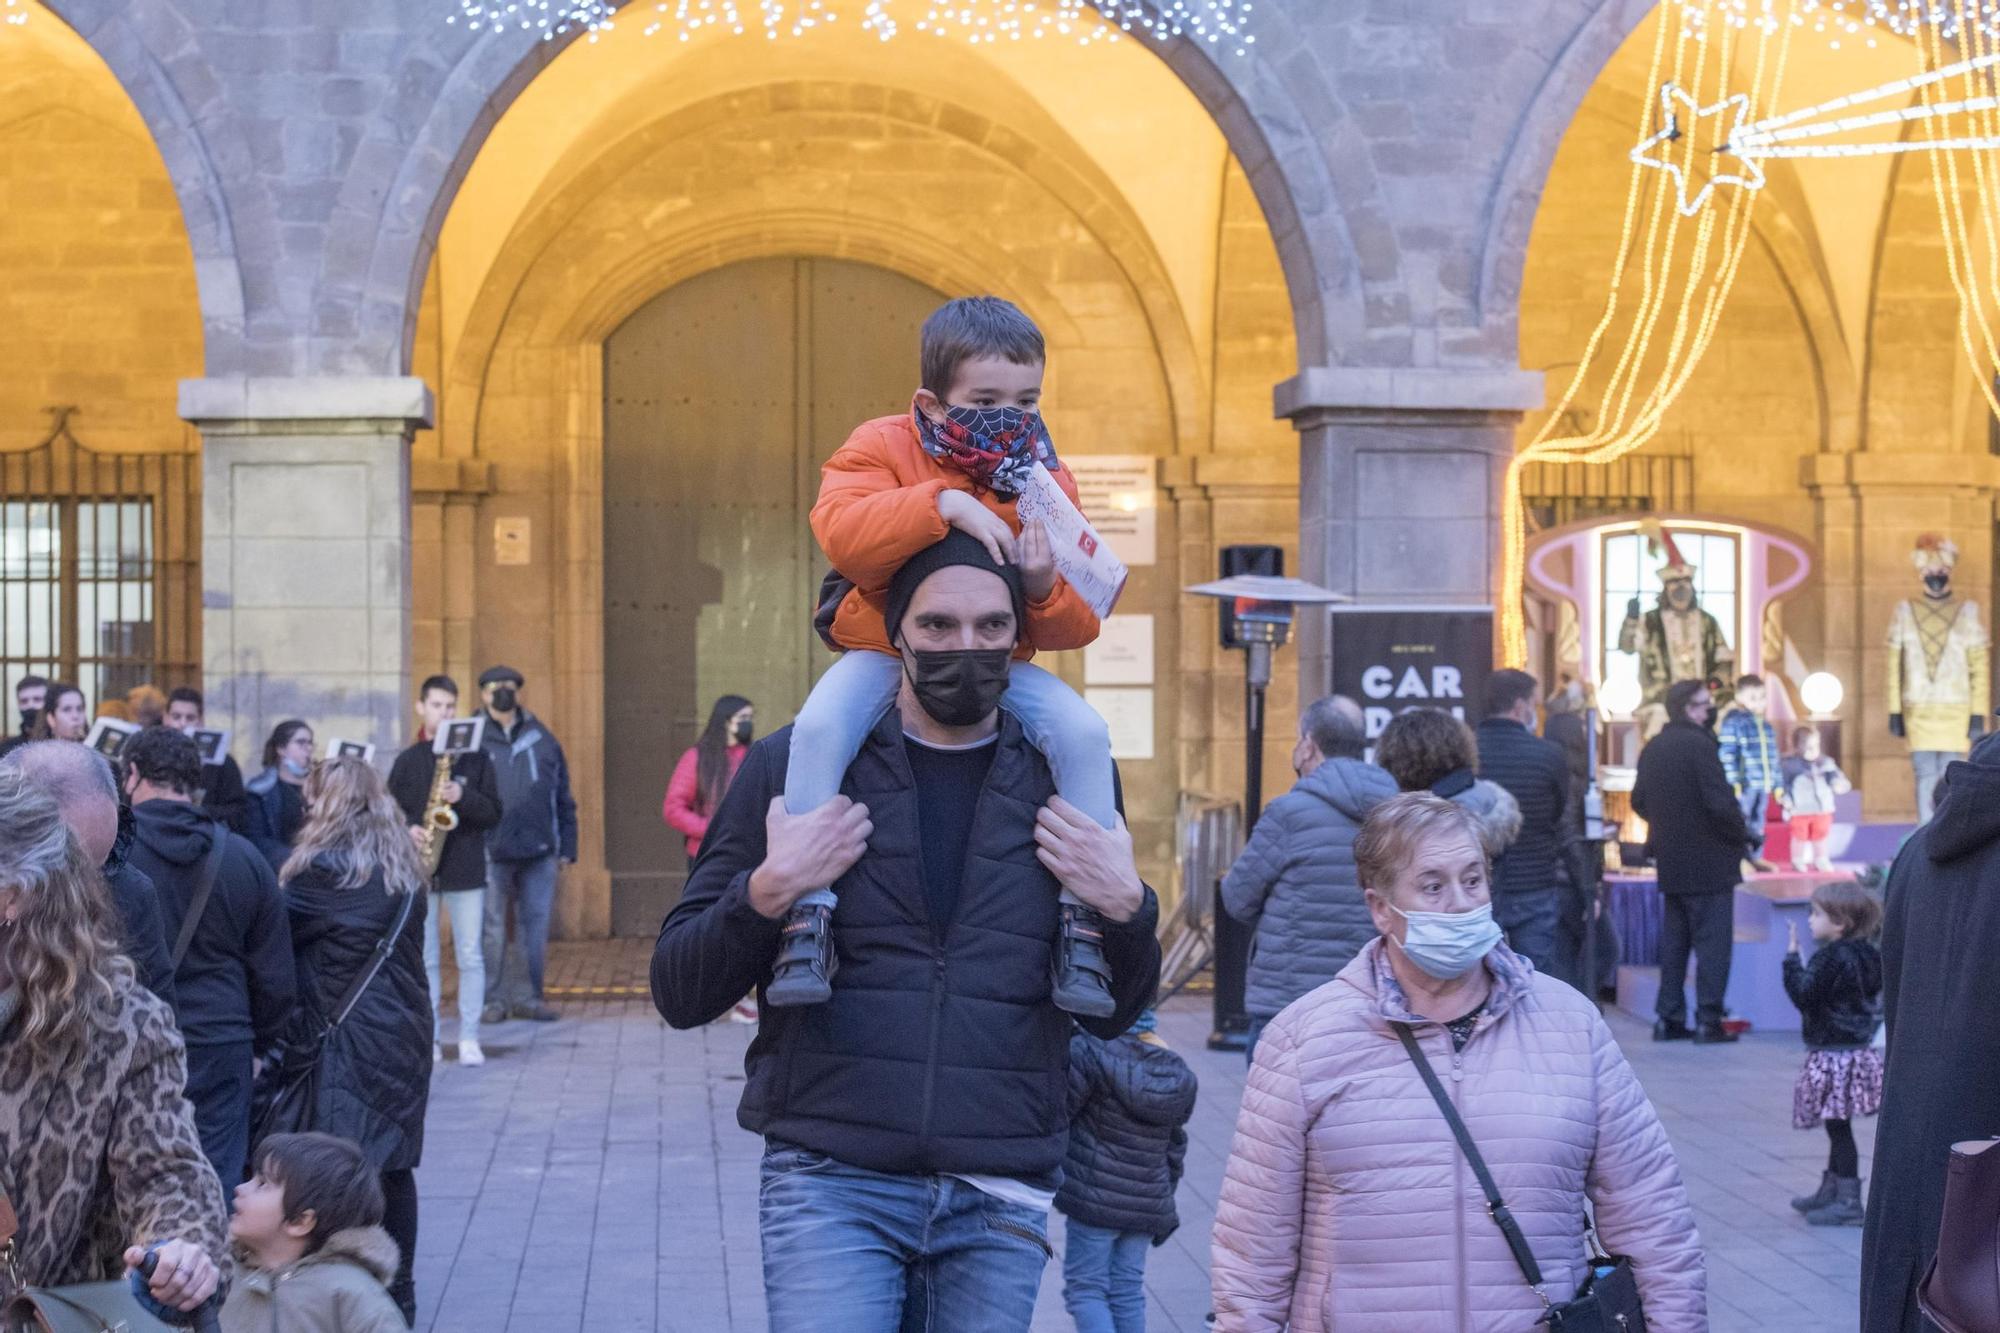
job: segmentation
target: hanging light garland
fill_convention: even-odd
[[[1984,0],[1957,0],[1958,24],[1955,39],[1941,23],[1916,34],[1921,73],[1913,80],[1924,115],[1911,123],[1919,146],[1927,149],[1948,270],[1959,301],[1959,337],[1990,410],[2000,418],[2000,394],[1996,394],[1995,374],[2000,371],[2000,217],[2000,164],[1995,155],[2000,149],[2000,32],[1976,19],[1988,7]]]
[[[7,25],[18,26],[24,25],[28,20],[27,0],[0,0],[0,21],[4,21]]]
[[[1539,462],[1607,464],[1635,451],[1657,435],[1667,412],[1684,392],[1709,347],[1751,239],[1753,208],[1763,182],[1762,170],[1732,147],[1744,128],[1770,116],[1780,91],[1799,6],[1817,0],[1682,0],[1659,10],[1647,87],[1660,92],[1645,100],[1635,142],[1621,231],[1605,307],[1580,356],[1567,388],[1536,436],[1511,459],[1504,481],[1500,649],[1508,665],[1524,665],[1527,651],[1524,593],[1528,524],[1522,495],[1525,468]],[[1575,432],[1580,402],[1595,400],[1594,427]]]
[[[1956,41],[1966,26],[1983,28],[1989,36],[2000,36],[2000,0],[1969,0],[1961,5],[1952,0],[1796,0],[1787,21],[1796,29],[1819,36],[1835,51],[1850,43],[1873,48],[1883,36],[1915,37],[1920,29],[1929,28],[1942,32],[1948,40]],[[1727,0],[1713,5],[1701,0],[1677,0],[1699,32],[1710,25],[1744,27],[1766,21],[1759,0]]]
[[[846,10],[862,30],[886,41],[906,31],[987,45],[1034,39],[1072,40],[1084,45],[1116,41],[1130,34],[1165,41],[1183,38],[1245,54],[1256,43],[1250,20],[1255,0],[636,0],[622,8],[609,0],[458,0],[459,12],[446,19],[480,33],[533,32],[549,42],[576,32],[593,41],[614,28],[620,14],[643,26],[645,35],[670,34],[685,42],[705,33],[797,38],[839,20]]]

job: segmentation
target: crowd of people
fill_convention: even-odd
[[[1080,1333],[1141,1333],[1148,1253],[1175,1232],[1198,1080],[1157,1031],[1159,899],[1140,876],[1104,725],[1033,654],[1091,642],[1099,626],[1013,502],[1032,483],[1077,495],[1038,411],[1046,357],[1038,330],[1003,300],[952,301],[929,321],[911,411],[864,424],[827,465],[813,529],[835,564],[816,626],[842,654],[790,726],[758,739],[753,702],[726,694],[667,780],[661,815],[684,840],[689,876],[654,945],[650,993],[669,1025],[754,1021],[737,1120],[762,1140],[758,1220],[769,1323],[780,1333],[1026,1330],[1062,1212],[1064,1301]],[[523,673],[498,665],[480,675],[478,737],[457,745],[458,684],[433,675],[416,691],[416,736],[382,777],[364,755],[321,755],[303,718],[273,727],[254,778],[202,744],[202,695],[141,687],[118,704],[135,731],[111,758],[88,745],[88,700],[68,683],[19,681],[24,728],[0,752],[0,1174],[21,1224],[15,1277],[39,1288],[133,1274],[159,1310],[220,1301],[223,1329],[376,1332],[414,1322],[418,1188],[430,1088],[449,1031],[460,1066],[481,1066],[487,1025],[557,1019],[543,986],[559,867],[577,856],[577,818],[562,746],[523,703]],[[1291,790],[1270,803],[1220,888],[1224,908],[1255,932],[1246,988],[1250,1066],[1212,1234],[1213,1327],[1226,1330],[1528,1329],[1560,1312],[1669,1333],[1707,1328],[1705,1257],[1672,1145],[1595,1001],[1609,959],[1584,801],[1591,766],[1580,692],[1506,669],[1490,675],[1476,728],[1437,708],[1401,711],[1372,739],[1361,707],[1335,694],[1302,709]],[[1812,1225],[1867,1225],[1866,1333],[1914,1332],[1952,1143],[2000,1128],[1976,941],[1999,937],[2000,740],[1949,769],[1936,816],[1897,860],[1884,905],[1854,882],[1828,878],[1782,965],[1807,1052],[1794,1087],[1793,1125],[1828,1139],[1820,1188],[1792,1202]],[[1665,905],[1656,1040],[1724,1045],[1732,899],[1774,804],[1792,823],[1795,865],[1824,863],[1831,803],[1848,783],[1807,727],[1780,753],[1760,680],[1743,678],[1720,728],[1708,683],[1674,685],[1634,786]],[[1865,1204],[1853,1120],[1881,1112],[1883,1152]],[[456,1023],[445,1018],[444,927],[458,962]]]
[[[146,1268],[142,1284],[161,1307],[186,1312],[229,1293],[219,1312],[224,1329],[376,1329],[414,1324],[418,1167],[433,1067],[443,1058],[439,920],[450,920],[459,970],[457,1054],[463,1066],[481,1065],[480,1023],[558,1018],[543,996],[543,971],[558,862],[575,860],[576,813],[560,744],[521,704],[522,673],[500,665],[481,676],[484,723],[479,747],[433,757],[438,730],[457,715],[458,686],[444,675],[426,679],[416,699],[417,737],[384,778],[361,754],[316,755],[313,727],[293,718],[272,728],[260,773],[246,782],[230,757],[203,749],[203,696],[193,688],[131,690],[119,710],[137,729],[108,752],[88,744],[87,700],[74,686],[30,677],[16,683],[23,726],[0,750],[0,1065],[10,1065],[0,1176],[27,1240],[11,1280],[46,1289]],[[313,1323],[314,1309],[367,1312],[341,1323]],[[85,1123],[90,1132],[59,1144],[49,1134]],[[432,822],[434,802],[452,811],[448,832]]]

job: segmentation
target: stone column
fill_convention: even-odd
[[[1276,390],[1276,414],[1292,421],[1300,434],[1300,577],[1367,603],[1493,604],[1500,570],[1501,503],[1505,467],[1515,451],[1522,414],[1543,406],[1543,376],[1532,371],[1482,369],[1446,370],[1309,368]],[[1296,635],[1301,699],[1318,698],[1332,676],[1327,616],[1301,614]]]
[[[322,743],[331,736],[375,743],[383,768],[407,738],[411,615],[410,441],[415,430],[432,422],[432,394],[417,378],[204,378],[181,382],[180,414],[203,433],[204,675],[212,724],[233,729],[235,754],[252,773],[264,738],[275,723],[291,716],[309,720]]]
[[[1922,595],[1911,555],[1918,537],[1932,530],[1950,537],[1961,549],[1953,585],[1960,596],[1977,603],[1992,634],[1995,500],[2000,494],[2000,458],[1987,454],[1872,450],[1841,454],[1817,454],[1803,460],[1802,480],[1817,504],[1820,580],[1825,600],[1823,665],[1845,685],[1842,740],[1846,772],[1862,794],[1865,819],[1898,822],[1915,818],[1915,790],[1907,743],[1889,734],[1884,700],[1890,661],[1885,639],[1895,603]]]

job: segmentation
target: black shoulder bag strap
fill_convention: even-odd
[[[1551,1303],[1542,1288],[1543,1278],[1531,1248],[1504,1201],[1468,1130],[1424,1054],[1409,1024],[1394,1022],[1392,1026],[1447,1122],[1486,1199],[1489,1213],[1499,1228],[1527,1282],[1542,1299],[1545,1307]]]
[[[198,881],[176,940],[171,957],[172,967],[177,970],[191,947],[192,940],[218,880],[229,834],[225,826],[218,822],[214,825],[211,847],[203,863]]]
[[[407,923],[418,891],[401,892],[402,902],[394,923],[376,944],[368,962],[344,993],[328,1023],[327,1032],[331,1031],[342,1023],[389,958]]]

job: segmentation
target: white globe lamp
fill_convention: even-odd
[[[1820,671],[1808,675],[1800,685],[1800,697],[1814,719],[1829,718],[1837,712],[1844,699],[1844,687],[1837,677],[1828,672]]]
[[[1620,676],[1605,681],[1599,691],[1599,701],[1609,717],[1616,718],[1630,718],[1641,702],[1642,692],[1640,685],[1634,678]]]

